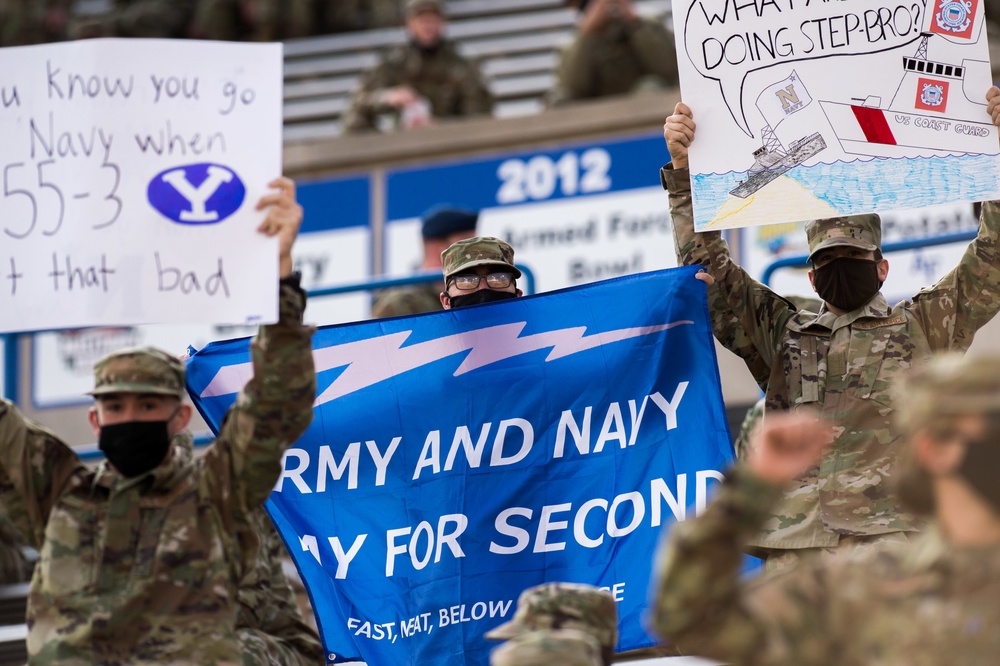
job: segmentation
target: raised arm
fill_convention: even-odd
[[[836,630],[827,620],[827,585],[823,570],[802,565],[787,573],[759,582],[748,582],[740,579],[741,550],[769,517],[772,506],[780,498],[783,485],[817,463],[830,431],[805,414],[768,416],[761,434],[755,441],[748,462],[730,473],[706,511],[699,518],[675,525],[656,563],[657,591],[653,619],[657,632],[677,645],[683,652],[753,666],[793,663],[802,666],[828,664]]]
[[[280,266],[279,319],[276,324],[261,327],[251,346],[253,377],[239,394],[223,423],[218,440],[206,455],[206,463],[219,488],[229,488],[244,511],[254,508],[265,500],[279,475],[281,454],[304,432],[311,422],[316,383],[311,346],[313,327],[302,324],[306,298],[296,276],[292,274],[291,248],[302,220],[302,209],[295,201],[295,187],[292,181],[281,177],[269,185],[281,191],[262,198],[257,208],[268,210],[268,216],[258,229],[262,233],[279,238]]]
[[[10,522],[30,546],[40,550],[50,512],[66,484],[71,482],[76,474],[85,471],[85,467],[76,454],[51,432],[26,419],[12,403],[0,399],[0,502]]]
[[[983,204],[978,235],[969,245],[958,265],[931,288],[924,289],[915,296],[912,308],[918,315],[933,350],[964,350],[968,348],[976,331],[1000,311],[1000,258],[997,245],[1000,238],[1000,201],[991,201]],[[994,86],[987,91],[987,109],[995,126],[1000,126],[1000,89]]]
[[[728,246],[719,231],[695,232],[694,227],[690,175],[688,169],[688,150],[695,137],[696,125],[690,108],[681,101],[664,123],[664,136],[672,162],[661,169],[661,181],[669,193],[675,248],[679,265],[702,265],[706,272],[697,276],[709,285],[708,297],[714,334],[721,344],[743,358],[759,384],[765,383],[773,360],[773,350],[785,324],[797,311],[792,304],[752,278],[731,259]]]

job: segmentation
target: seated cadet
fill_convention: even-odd
[[[441,253],[455,242],[475,236],[477,222],[479,216],[478,212],[441,204],[427,211],[422,216],[421,229],[423,256],[419,269],[428,271],[441,268]],[[440,281],[413,285],[384,290],[378,295],[372,310],[372,317],[377,318],[415,314],[440,310],[442,306],[438,298],[444,286]]]
[[[945,664],[984,666],[997,663],[1000,646],[1000,542],[1000,358],[967,358],[951,354],[931,360],[897,385],[897,427],[907,441],[894,479],[901,499],[909,510],[930,518],[930,526],[910,542],[875,550],[843,550],[835,556],[804,559],[797,566],[767,578],[747,581],[740,577],[741,551],[769,517],[784,491],[805,471],[820,464],[823,448],[832,440],[832,429],[805,413],[767,415],[745,458],[728,475],[705,512],[698,518],[676,524],[656,563],[658,582],[653,620],[656,630],[688,653],[748,666],[795,664],[799,666],[938,666]]]
[[[257,205],[269,212],[257,231],[279,238],[279,322],[261,327],[252,345],[253,375],[230,410],[215,443],[198,459],[176,453],[178,447],[190,448],[191,434],[185,431],[193,410],[184,402],[184,367],[180,360],[153,347],[112,352],[95,365],[94,405],[88,417],[107,460],[89,470],[74,452],[49,431],[29,421],[9,402],[0,400],[0,499],[13,525],[40,555],[29,593],[27,609],[29,661],[38,664],[215,664],[240,662],[242,655],[235,624],[239,580],[256,564],[258,540],[251,516],[278,479],[282,454],[310,425],[316,384],[311,347],[312,328],[301,323],[306,297],[292,271],[291,248],[303,218],[290,180],[282,178],[269,184],[281,192],[264,196]]]

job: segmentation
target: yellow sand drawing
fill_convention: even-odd
[[[745,199],[729,196],[714,218],[706,225],[705,229],[720,229],[752,226],[797,220],[817,219],[836,216],[842,214],[826,202],[816,197],[808,190],[790,177],[780,176],[756,193]]]

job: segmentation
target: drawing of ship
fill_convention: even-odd
[[[914,157],[930,155],[995,153],[997,142],[996,128],[988,121],[967,119],[986,117],[985,102],[972,101],[982,99],[983,90],[965,90],[966,82],[989,82],[989,62],[964,59],[961,65],[929,60],[927,50],[928,39],[934,35],[924,32],[914,56],[904,56],[902,60],[903,76],[890,104],[883,108],[881,96],[871,95],[863,99],[854,98],[848,103],[819,100],[820,104],[845,153],[882,157]]]
[[[733,196],[745,198],[755,193],[772,181],[826,148],[827,144],[819,132],[790,143],[787,152],[768,125],[762,129],[763,145],[753,153],[754,161],[745,180],[738,182],[737,186],[729,192]]]

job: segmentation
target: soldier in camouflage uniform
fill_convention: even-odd
[[[819,313],[800,312],[789,302],[754,280],[733,261],[720,232],[694,233],[687,152],[696,128],[689,108],[681,102],[665,123],[664,134],[673,162],[660,172],[664,187],[669,190],[678,263],[704,266],[707,272],[698,276],[710,284],[708,296],[715,334],[720,343],[743,358],[766,395],[766,413],[811,407],[838,426],[833,444],[820,465],[805,472],[750,543],[770,560],[778,555],[793,558],[804,552],[875,541],[906,541],[905,533],[917,529],[918,523],[902,509],[885,481],[896,473],[899,442],[892,420],[893,404],[888,388],[899,373],[938,351],[968,349],[975,332],[1000,310],[1000,259],[996,252],[1000,231],[1000,203],[984,203],[979,235],[970,245],[959,265],[932,287],[920,291],[913,299],[890,307],[879,291],[889,267],[880,254],[880,223],[875,214],[815,221],[805,225],[813,267],[809,277],[824,303]],[[993,86],[987,94],[989,112],[1000,125],[1000,90]]]
[[[421,232],[424,256],[419,269],[429,271],[441,268],[441,253],[456,242],[475,236],[478,219],[478,212],[445,205],[435,207],[424,213],[421,226]],[[385,290],[379,294],[373,307],[372,316],[377,318],[415,314],[441,310],[440,294],[445,285],[441,282],[435,282]]]
[[[602,666],[601,649],[599,644],[595,639],[585,632],[573,629],[557,629],[527,632],[514,638],[493,650],[490,657],[490,666]]]
[[[545,583],[524,590],[519,596],[514,618],[486,633],[486,638],[492,640],[510,640],[528,633],[546,630],[573,629],[586,633],[599,643],[601,663],[608,665],[613,661],[614,648],[618,641],[617,618],[617,607],[611,593],[589,585],[573,583]]]
[[[513,263],[514,252],[510,245],[501,240],[491,237],[474,237],[453,244],[442,253],[442,270],[446,286],[439,296],[440,303],[444,309],[489,303],[522,296],[522,291],[516,287],[516,279],[522,275]]]
[[[6,585],[24,582],[30,578],[31,570],[31,564],[25,555],[24,548],[24,541],[3,512],[0,506],[0,585]]]
[[[679,79],[674,40],[661,21],[643,18],[637,15],[629,0],[571,0],[568,4],[579,7],[581,14],[577,36],[563,52],[558,69],[557,87],[549,96],[549,104],[556,104],[566,101],[625,94],[638,89],[651,89],[678,86]]]
[[[443,3],[439,0],[407,0],[405,7],[408,43],[390,49],[377,67],[363,75],[361,85],[343,119],[345,133],[382,128],[378,117],[385,117],[394,128],[410,128],[432,123],[434,119],[486,115],[492,112],[493,98],[477,66],[460,55],[454,43],[444,37],[446,23],[443,13]]]
[[[237,663],[243,658],[236,629],[238,583],[256,564],[259,543],[251,513],[266,498],[279,475],[281,454],[310,424],[316,383],[311,350],[312,328],[301,323],[306,297],[292,271],[291,247],[303,217],[290,180],[280,178],[269,185],[281,191],[262,198],[258,206],[269,211],[258,231],[279,238],[281,282],[278,323],[261,328],[251,347],[253,377],[235,400],[215,443],[197,460],[173,453],[179,445],[189,448],[191,436],[185,429],[193,408],[181,402],[184,392],[184,366],[178,359],[151,347],[114,352],[95,365],[95,405],[88,417],[107,459],[97,469],[88,469],[74,452],[49,431],[25,419],[12,403],[0,401],[0,499],[12,523],[40,555],[27,600],[28,650],[32,664]]]
[[[239,606],[236,624],[244,666],[267,666],[271,664],[286,666],[305,666],[325,663],[325,652],[315,630],[306,623],[296,601],[295,594],[282,566],[286,551],[270,519],[262,508],[258,507],[250,515],[260,541],[256,563],[240,583],[238,596]]]
[[[898,426],[908,438],[897,479],[909,509],[932,516],[930,525],[909,546],[871,551],[845,550],[830,558],[812,558],[778,575],[752,581],[740,580],[740,551],[770,519],[786,488],[796,486],[803,472],[820,462],[823,443],[829,440],[829,427],[802,413],[768,416],[756,438],[753,454],[730,472],[705,512],[694,520],[676,524],[656,564],[659,580],[654,615],[655,628],[687,652],[747,666],[794,664],[801,666],[938,666],[942,664],[996,665],[1000,649],[1000,489],[995,480],[1000,476],[1000,358],[980,359],[950,354],[931,360],[905,381],[897,398]]]

